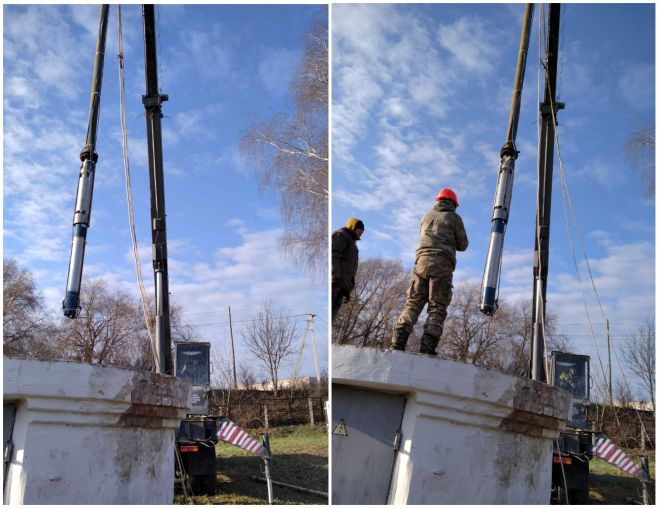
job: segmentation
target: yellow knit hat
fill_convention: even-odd
[[[346,228],[350,229],[354,231],[360,229],[364,230],[364,226],[363,222],[359,219],[354,217],[352,217],[347,220],[346,224]]]

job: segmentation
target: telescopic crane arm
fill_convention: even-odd
[[[152,252],[155,285],[157,352],[159,372],[172,375],[171,341],[167,257],[166,222],[161,124],[162,113],[161,105],[169,96],[159,93],[157,70],[156,33],[154,8],[153,4],[143,6],[144,43],[146,93],[143,98],[147,128],[151,208]],[[90,104],[89,122],[86,143],[81,154],[82,163],[80,172],[73,223],[74,230],[67,285],[63,308],[65,317],[75,318],[78,314],[86,235],[90,222],[95,166],[97,161],[96,144],[101,89],[108,18],[108,5],[103,5],[101,9]]]
[[[161,128],[162,109],[161,104],[168,99],[168,95],[161,95],[158,88],[156,35],[154,5],[143,5],[145,68],[146,94],[142,98],[146,115],[151,205],[152,252],[156,298],[156,334],[158,342],[158,356],[161,373],[172,374],[171,339],[169,308],[169,294],[164,179]]]
[[[65,298],[63,302],[63,311],[65,316],[71,318],[77,317],[79,310],[79,301],[83,266],[87,231],[90,225],[93,190],[96,164],[98,157],[96,150],[96,143],[100,109],[100,102],[108,19],[109,5],[102,5],[100,14],[89,111],[88,126],[85,145],[80,154],[81,165],[76,197],[73,221],[73,235]]]
[[[544,366],[545,346],[544,330],[549,253],[549,241],[556,112],[564,108],[564,104],[555,102],[560,20],[560,4],[550,4],[544,69],[545,67],[544,101],[540,105],[540,134],[538,158],[538,185],[534,261],[534,282],[532,312],[532,327],[533,333],[530,356],[530,377],[535,380],[547,382],[547,373]],[[493,209],[491,233],[482,287],[480,311],[491,316],[497,308],[497,293],[500,277],[504,234],[507,222],[512,191],[513,175],[517,154],[515,143],[526,57],[529,43],[533,6],[529,3],[526,7],[517,65],[512,104],[506,142],[501,151],[501,161]]]
[[[549,12],[549,26],[546,44],[544,100],[540,105],[541,128],[538,159],[538,185],[534,261],[534,282],[532,312],[532,321],[533,333],[530,363],[531,379],[547,382],[547,374],[544,361],[545,351],[544,327],[546,310],[546,296],[548,271],[552,186],[556,120],[556,112],[566,106],[562,103],[556,103],[556,86],[560,20],[560,4],[552,3]]]
[[[493,315],[497,307],[497,295],[502,261],[504,237],[509,214],[515,166],[515,161],[518,155],[515,144],[518,125],[523,84],[533,16],[534,4],[526,4],[512,97],[511,107],[508,124],[506,141],[501,150],[501,159],[493,207],[491,231],[486,263],[482,283],[480,310],[487,315]]]

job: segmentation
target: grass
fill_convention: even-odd
[[[604,461],[595,457],[590,462],[590,504],[642,504],[642,486],[639,480]],[[655,477],[655,462],[654,453],[649,451],[649,467],[652,481]],[[638,451],[626,450],[627,454],[637,463],[641,462]],[[655,488],[653,483],[650,488],[652,499],[654,501],[653,497]]]
[[[323,424],[312,427],[307,425],[280,427],[268,430],[273,457],[271,467],[271,476],[273,480],[328,493],[328,452],[327,429]],[[268,504],[266,483],[253,480],[252,476],[264,477],[264,463],[261,458],[229,444],[218,443],[216,447],[218,482],[217,494],[213,496],[194,496],[188,500],[194,504]],[[327,505],[328,499],[322,496],[301,492],[285,487],[273,485],[274,504],[320,504]],[[176,494],[174,503],[181,504],[185,502],[181,494]],[[264,431],[250,429],[250,433],[257,438]]]

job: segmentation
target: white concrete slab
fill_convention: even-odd
[[[3,363],[4,375],[3,396],[5,404],[15,403],[17,411],[12,440],[14,447],[4,492],[4,503],[15,504],[171,504],[173,500],[175,430],[189,407],[190,384],[186,381],[153,373],[67,362],[45,362],[4,358]]]
[[[345,346],[332,346],[332,383],[389,393],[404,393],[407,398],[401,427],[402,441],[393,471],[388,501],[392,504],[549,504],[550,498],[553,439],[557,438],[569,418],[570,394],[549,385],[468,364],[418,354]],[[355,471],[333,472],[360,481],[369,482],[369,472],[360,458],[355,457]]]

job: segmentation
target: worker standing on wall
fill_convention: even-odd
[[[422,336],[420,353],[436,356],[436,349],[443,332],[443,325],[447,315],[447,308],[452,298],[452,284],[453,274],[456,264],[456,251],[465,251],[468,246],[468,238],[461,218],[455,211],[459,205],[455,192],[448,188],[443,188],[436,197],[436,203],[431,210],[422,217],[420,228],[420,242],[416,252],[416,258],[405,306],[395,324],[390,349],[403,351],[415,324],[424,306],[428,303],[428,315]]]
[[[334,322],[336,316],[345,300],[347,303],[350,299],[350,295],[355,285],[355,276],[357,271],[359,250],[358,249],[356,243],[361,237],[364,231],[364,225],[362,221],[356,218],[352,217],[347,220],[346,226],[334,232],[332,236],[332,270],[331,281],[332,303],[332,321]]]

